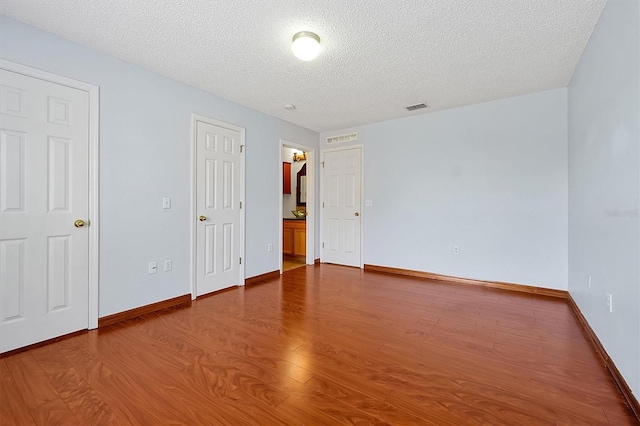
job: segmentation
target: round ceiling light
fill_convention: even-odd
[[[297,32],[293,37],[292,50],[295,56],[301,60],[308,61],[315,59],[318,55],[321,49],[319,36],[314,33],[305,31]]]

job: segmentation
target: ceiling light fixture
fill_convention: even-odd
[[[319,36],[314,33],[305,31],[297,32],[293,37],[292,50],[295,56],[301,60],[308,61],[315,59],[318,55],[321,49]]]
[[[290,111],[294,110],[296,109],[295,105],[291,104],[286,104],[285,106],[284,104],[284,109]]]

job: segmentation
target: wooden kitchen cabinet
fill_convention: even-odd
[[[283,234],[283,254],[293,255],[294,251],[294,245],[293,243],[294,239],[293,228],[286,226],[286,221],[284,221]]]
[[[291,163],[287,162],[283,162],[283,194],[291,194]]]
[[[294,255],[299,256],[306,256],[306,222],[304,229],[294,229]]]
[[[306,256],[306,220],[292,219],[283,219],[283,254],[299,256]]]

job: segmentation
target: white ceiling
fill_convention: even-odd
[[[184,0],[1,0],[0,13],[252,108],[317,131],[328,131],[567,86],[577,63],[607,0]],[[292,35],[301,30],[313,31],[320,36],[323,49],[316,61],[302,62],[292,55],[290,47]],[[408,112],[403,107],[424,102],[430,105],[430,109]],[[295,104],[296,111],[285,111],[284,104]]]

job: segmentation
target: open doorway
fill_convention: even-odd
[[[286,141],[281,139],[280,150],[280,224],[280,268],[281,272],[314,263],[314,221],[314,169],[313,152],[311,148]]]

